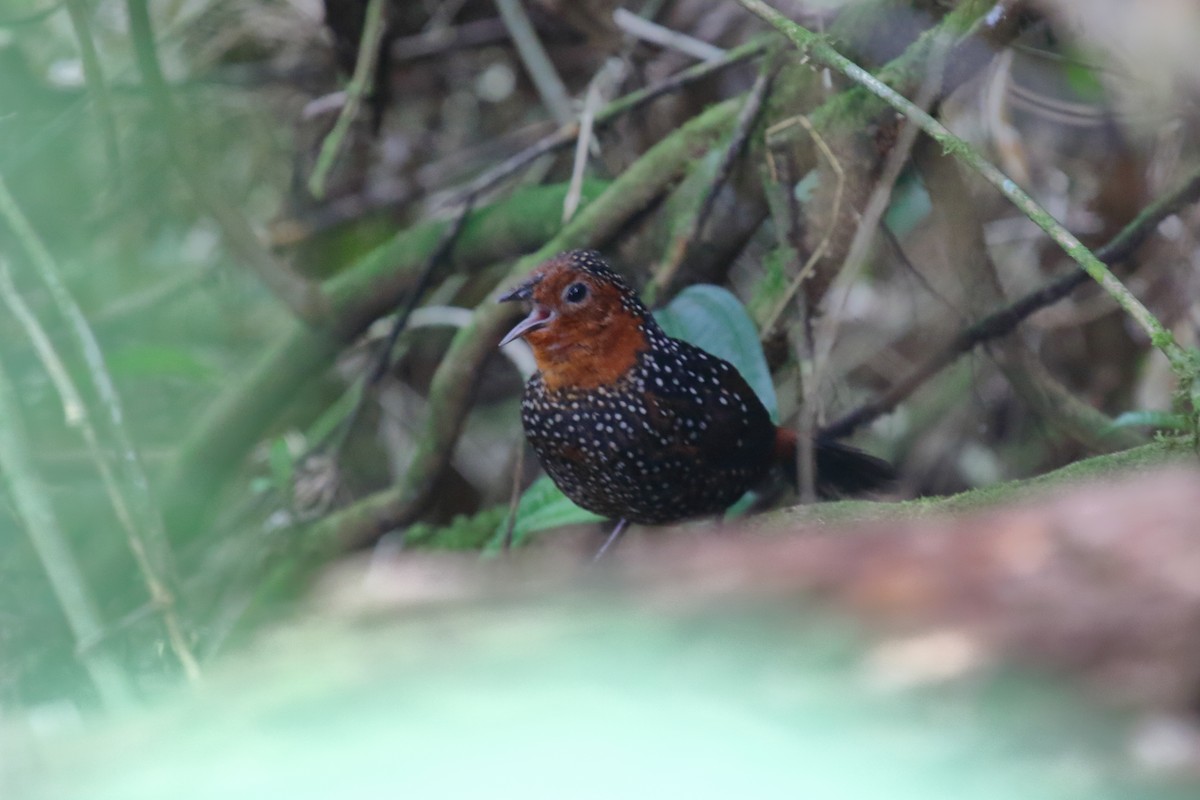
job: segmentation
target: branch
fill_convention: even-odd
[[[779,121],[771,130],[771,152],[782,154],[787,143],[793,143],[794,170],[798,176],[815,169],[820,179],[811,198],[805,202],[806,245],[796,252],[809,255],[802,271],[794,277],[789,294],[797,292],[800,280],[806,282],[806,302],[815,307],[823,298],[849,253],[859,221],[856,209],[864,208],[898,130],[898,117],[890,107],[859,87],[849,87],[826,98],[827,92],[804,103],[805,115],[797,115],[794,104],[776,113],[796,121],[789,125]],[[986,66],[993,42],[1003,42],[1020,30],[1003,18],[991,26],[980,25],[987,4],[984,0],[971,0],[960,3],[919,35],[904,51],[879,69],[880,78],[908,93],[926,92],[938,99]],[[872,7],[857,5],[854,12],[843,12],[828,34],[831,40],[857,41],[862,37],[859,27],[894,11],[894,3],[883,2]],[[767,336],[789,301],[785,294],[774,309]],[[795,69],[814,73],[802,59]],[[940,68],[930,69],[935,59]],[[980,46],[986,36],[989,46]]]
[[[725,55],[725,51],[709,43],[675,30],[666,27],[622,8],[616,8],[612,15],[614,23],[627,34],[638,39],[672,49],[703,61],[715,61]]]
[[[418,34],[394,38],[391,43],[391,56],[394,63],[441,55],[451,50],[470,48],[499,43],[507,39],[508,35],[501,19],[493,17],[465,22],[455,27],[439,27],[425,30]]]
[[[974,316],[1005,301],[998,271],[985,242],[983,219],[971,197],[965,177],[958,163],[927,139],[916,159],[916,165],[932,199],[931,218],[943,247],[946,263],[955,265],[972,290],[967,297],[969,312]],[[1145,438],[1135,431],[1114,427],[1109,417],[1074,395],[1052,376],[1023,337],[1013,335],[997,340],[987,350],[1017,395],[1036,414],[1083,446],[1097,452],[1109,452],[1131,448],[1145,443]]]
[[[403,307],[393,320],[387,336],[379,347],[374,361],[360,378],[362,382],[356,394],[351,409],[341,421],[335,434],[325,450],[332,463],[336,463],[370,393],[376,389],[392,368],[392,358],[396,344],[429,287],[435,270],[447,260],[468,218],[472,206],[470,201],[459,209],[454,218],[443,231],[436,246],[426,259],[418,272],[413,288],[409,291]],[[320,449],[325,442],[318,442],[313,445],[314,449]],[[302,457],[296,459],[297,464],[303,461]]]

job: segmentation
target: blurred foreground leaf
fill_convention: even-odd
[[[880,683],[871,668],[871,646],[813,609],[800,616],[794,603],[730,602],[700,595],[654,595],[656,602],[621,590],[514,601],[469,594],[451,602],[387,613],[377,608],[368,618],[308,620],[276,634],[217,672],[204,690],[137,717],[99,727],[83,736],[45,739],[21,764],[21,797],[31,800],[192,800],[249,797],[301,800],[336,797],[557,798],[741,797],[864,800],[1053,800],[1188,797],[1186,787],[1156,786],[1129,765],[1120,717],[1098,711],[1050,681],[1010,673],[907,689]],[[451,594],[464,590],[461,573],[423,564],[424,584]],[[417,575],[390,575],[397,585],[423,585]]]

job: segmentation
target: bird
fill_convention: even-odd
[[[721,513],[770,474],[771,468],[781,468],[795,481],[797,442],[795,431],[775,425],[760,399],[732,364],[685,341],[667,335],[628,283],[593,250],[572,250],[547,260],[497,301],[527,303],[530,312],[499,341],[500,348],[522,337],[532,349],[537,369],[525,386],[520,409],[524,432],[543,468],[561,491],[578,506],[617,522],[596,558],[618,540],[628,524],[659,525]],[[888,462],[833,441],[814,441],[818,493],[824,495],[853,494],[884,487],[895,477]]]

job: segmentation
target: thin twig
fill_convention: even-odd
[[[373,90],[375,74],[385,27],[385,0],[369,0],[365,14],[364,25],[354,70],[350,81],[345,91],[345,100],[334,126],[323,142],[308,182],[309,191],[317,200],[325,196],[327,179],[337,159],[351,125],[356,117],[364,99]]]
[[[613,13],[613,20],[618,27],[633,37],[681,52],[703,61],[716,61],[725,55],[726,51],[699,39],[661,25],[623,8],[616,8]]]
[[[0,364],[0,466],[16,509],[49,580],[53,591],[77,643],[81,643],[101,637],[104,630],[97,604],[89,593],[83,573],[60,526],[53,504],[47,495],[35,467],[15,391],[5,370]],[[79,653],[79,658],[88,672],[105,706],[114,712],[131,707],[135,702],[134,691],[121,667],[103,650],[88,649]]]
[[[595,116],[608,91],[608,87],[617,83],[625,68],[619,59],[610,59],[597,73],[589,83],[578,125],[579,131],[576,142],[575,154],[569,186],[564,201],[562,220],[564,224],[569,221],[577,209],[581,200],[583,181],[588,159],[589,150],[594,144],[593,135]]]
[[[817,377],[815,371],[814,339],[809,310],[806,306],[802,311],[801,324],[794,325],[790,336],[792,348],[798,365],[797,372],[801,402],[795,425],[796,438],[796,471],[800,503],[811,504],[817,501],[816,444],[814,434],[817,422]]]
[[[792,280],[763,325],[762,336],[764,340],[774,335],[777,326],[792,299],[828,249],[840,211],[845,187],[845,171],[835,154],[807,117],[802,114],[774,124],[767,131],[767,142],[781,131],[796,124],[802,125],[810,136],[835,173],[836,179],[833,207],[830,217],[830,223],[826,228],[823,237],[800,270]],[[769,162],[774,170],[771,152],[768,147],[768,156]]]
[[[903,267],[929,295],[939,301],[945,308],[956,316],[962,323],[967,321],[966,315],[947,297],[934,286],[921,272],[912,261],[908,255],[898,237],[888,224],[884,223],[878,227],[884,238],[892,250],[895,257]]]
[[[502,540],[504,552],[510,551],[514,544],[514,534],[521,494],[521,486],[524,467],[525,441],[523,436],[516,445],[516,452],[508,511],[506,516],[504,534]]]
[[[797,486],[801,503],[808,504],[816,501],[815,448],[814,438],[816,409],[811,400],[812,332],[810,306],[801,281],[789,292],[799,295],[800,324],[793,326],[790,337],[797,364],[797,389],[795,396],[801,398],[796,425],[797,438],[796,449]],[[789,152],[777,162],[772,141],[767,138],[768,173],[764,178],[764,189],[775,225],[779,250],[786,258],[784,275],[794,270],[798,274],[804,272],[799,260],[804,247],[800,210],[796,192],[798,180],[795,160]]]
[[[796,455],[801,501],[809,504],[816,500],[816,450],[812,434],[823,414],[819,404],[819,389],[825,364],[835,338],[838,314],[829,313],[820,318],[814,330],[812,308],[805,307],[800,328],[793,340],[801,381],[801,406],[796,428],[798,446]],[[773,330],[794,293],[798,291],[824,255],[831,241],[840,216],[846,180],[845,169],[809,120],[801,116],[800,120],[823,152],[837,179],[834,194],[834,207],[822,239],[785,292],[766,330]],[[858,272],[861,256],[852,245],[838,274],[838,280],[848,283]],[[890,197],[890,187],[899,171],[897,166],[894,175],[885,170],[876,189],[884,185]],[[864,214],[856,233],[855,242],[863,239],[864,226],[871,226]],[[806,306],[813,302],[811,298],[806,298]]]
[[[928,379],[980,344],[1010,333],[1024,320],[1037,311],[1062,299],[1089,280],[1089,275],[1082,271],[1073,271],[1054,280],[964,329],[936,353],[881,396],[845,415],[824,428],[819,435],[833,439],[843,438],[858,428],[891,411]],[[1185,207],[1200,200],[1200,170],[1196,170],[1179,188],[1151,204],[1106,244],[1096,250],[1096,255],[1112,265],[1126,260],[1154,233],[1161,222]]]
[[[140,515],[139,529],[144,529],[158,547],[166,548],[166,538],[162,530],[162,519],[155,508],[150,493],[150,485],[125,424],[125,412],[95,333],[60,276],[52,255],[8,189],[4,176],[0,175],[0,216],[12,230],[61,313],[69,323],[97,394],[106,411],[127,481],[139,499]]]
[[[493,0],[507,28],[519,55],[543,102],[560,125],[568,124],[574,117],[570,96],[541,43],[531,22],[519,0]]]
[[[469,199],[458,211],[450,224],[444,229],[438,242],[423,266],[402,310],[396,318],[379,358],[369,377],[368,385],[375,385],[391,368],[391,354],[399,337],[428,287],[435,270],[448,258],[473,208],[473,199]]]
[[[478,47],[503,41],[509,36],[500,17],[491,18],[468,21],[454,27],[433,28],[411,36],[398,37],[391,42],[391,55],[394,62],[413,60],[442,54],[451,50]]]

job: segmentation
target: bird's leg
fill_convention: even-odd
[[[622,518],[618,520],[613,529],[603,544],[595,554],[592,560],[594,562],[599,560],[622,536],[628,524],[626,518]]]

